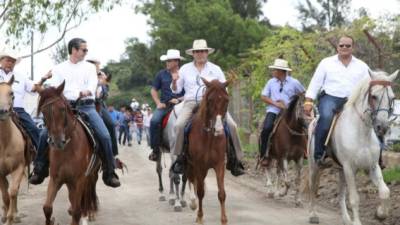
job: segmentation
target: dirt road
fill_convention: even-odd
[[[149,149],[144,144],[131,147],[121,147],[120,158],[129,166],[129,174],[121,175],[122,187],[116,189],[108,188],[100,180],[98,184],[98,191],[101,208],[95,221],[90,224],[97,225],[156,225],[195,224],[196,213],[186,207],[182,212],[175,212],[168,202],[159,202],[158,185],[155,170],[155,164],[147,160]],[[236,179],[246,179],[246,177],[235,178],[227,173],[225,186],[227,195],[227,208],[228,224],[237,225],[304,225],[308,224],[308,212],[307,205],[303,208],[295,208],[293,204],[286,203],[282,201],[267,199],[265,194],[243,184]],[[25,182],[21,189],[19,201],[19,211],[23,217],[20,224],[33,225],[44,225],[44,217],[42,209],[46,193],[47,183],[39,186],[32,186],[28,189]],[[220,210],[217,195],[217,188],[214,173],[210,171],[207,181],[207,188],[204,205],[205,224],[220,224]],[[69,224],[70,218],[67,214],[68,205],[66,188],[62,188],[57,197],[54,208],[54,215],[57,224]],[[321,224],[332,225],[341,224],[339,213],[320,208]],[[164,186],[168,188],[166,172],[164,175],[165,179]]]

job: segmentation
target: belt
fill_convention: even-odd
[[[86,100],[72,101],[68,101],[71,106],[81,106],[94,104],[95,101],[92,99],[84,99]]]

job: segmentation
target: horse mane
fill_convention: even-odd
[[[351,105],[357,102],[357,100],[361,97],[367,92],[369,88],[369,84],[371,80],[371,78],[369,75],[368,77],[361,81],[353,90],[346,104],[347,105]],[[379,71],[374,71],[372,72],[376,78],[376,80],[382,80],[389,81],[388,79],[388,75],[386,72],[377,70]]]
[[[38,103],[37,114],[39,115],[41,110],[40,110],[43,105],[45,101],[46,100],[53,97],[58,96],[57,89],[54,87],[49,87],[45,89],[40,93],[39,103],[38,101]],[[69,104],[66,104],[67,110],[69,112],[73,111]],[[61,94],[60,98],[64,101],[66,102],[67,101],[65,97]]]
[[[298,94],[294,95],[293,95],[290,102],[288,107],[286,111],[284,112],[287,114],[292,115],[296,108],[297,103],[300,98],[300,95]]]

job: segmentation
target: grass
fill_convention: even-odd
[[[384,181],[387,183],[400,182],[400,168],[398,165],[397,167],[384,170],[383,173]]]

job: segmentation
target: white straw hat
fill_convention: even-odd
[[[164,61],[174,59],[185,60],[185,58],[180,56],[180,51],[175,49],[171,49],[167,50],[167,51],[166,55],[162,55],[160,58],[161,61]]]
[[[288,71],[292,71],[292,69],[290,69],[288,65],[288,61],[281,59],[275,59],[274,64],[269,66],[270,69],[276,69]]]
[[[213,48],[209,48],[207,45],[207,44],[206,40],[202,39],[197,39],[199,40],[194,40],[192,48],[185,51],[187,55],[193,55],[193,51],[200,50],[208,50],[209,55],[210,54],[214,52],[216,50]]]

